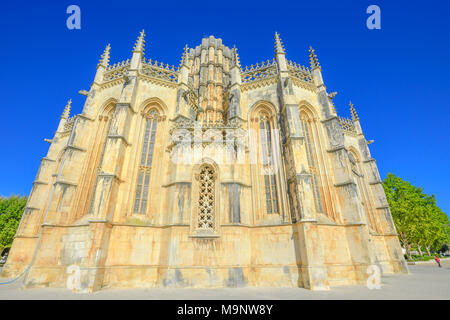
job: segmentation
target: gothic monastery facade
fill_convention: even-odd
[[[134,47],[131,59],[111,65],[109,44],[102,55],[90,91],[79,91],[87,97],[81,114],[70,117],[70,100],[64,110],[46,156],[42,160],[3,275],[12,276],[27,270],[24,283],[29,287],[44,286],[65,287],[74,266],[79,270],[79,290],[92,291],[103,288],[156,287],[216,287],[273,286],[327,289],[331,286],[366,283],[368,266],[376,265],[385,273],[408,272],[386,199],[375,160],[371,155],[355,107],[350,103],[351,119],[338,117],[333,103],[334,93],[327,93],[317,56],[310,48],[310,67],[304,67],[288,60],[280,36],[276,33],[274,59],[242,69],[236,47],[226,47],[220,39],[209,36],[194,48],[185,47],[180,66],[176,68],[144,58],[145,34],[142,30]]]

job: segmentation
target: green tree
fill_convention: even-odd
[[[416,216],[411,214],[414,208],[413,203],[417,200],[414,193],[415,190],[411,184],[394,175],[389,173],[383,182],[383,185],[389,205],[391,209],[391,213],[401,242],[406,251],[408,257],[411,257],[410,251],[412,243],[415,239],[417,231],[414,227]]]
[[[21,219],[27,200],[27,197],[23,196],[11,196],[7,198],[5,197],[0,197],[0,249],[2,250],[7,247],[10,247]]]
[[[389,173],[383,183],[383,185],[400,240],[407,253],[408,257],[411,258],[410,250],[412,245],[416,245],[418,251],[422,256],[422,247],[424,247],[430,256],[431,250],[435,250],[441,247],[445,243],[449,241],[449,229],[448,225],[449,221],[448,217],[437,205],[434,195],[430,196],[424,193],[422,188],[414,186],[408,182],[393,174]]]

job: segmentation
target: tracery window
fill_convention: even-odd
[[[141,157],[138,172],[136,191],[134,205],[133,213],[146,213],[149,190],[150,179],[151,173],[155,142],[157,129],[157,125],[159,116],[157,110],[152,110],[147,116],[145,128],[143,145],[141,153]]]
[[[271,128],[270,118],[266,113],[261,114],[259,119],[260,129],[260,144],[264,177],[265,194],[266,204],[266,211],[268,214],[277,213],[280,211],[278,209],[277,192],[275,176],[275,167],[273,161],[272,143]]]
[[[216,177],[215,172],[213,167],[209,165],[203,165],[200,169],[198,177],[199,183],[199,193],[197,221],[197,228],[201,230],[214,230],[215,224],[215,181]]]
[[[317,213],[318,212],[323,213],[322,201],[318,176],[319,172],[316,153],[315,143],[311,126],[309,120],[302,114],[301,121],[302,127],[305,138],[307,155],[309,168],[311,175],[313,194]]]

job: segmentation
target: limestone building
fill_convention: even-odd
[[[145,34],[142,30],[133,49],[131,59],[110,65],[110,45],[105,48],[89,91],[79,91],[87,97],[82,112],[70,118],[70,100],[64,110],[58,127],[39,169],[3,275],[13,277],[29,267],[24,279],[27,286],[65,286],[71,269],[79,268],[80,290],[97,290],[103,287],[201,287],[284,286],[326,289],[334,285],[366,283],[368,266],[377,265],[385,273],[408,272],[383,189],[375,160],[371,156],[355,107],[350,103],[351,119],[339,117],[333,103],[334,94],[326,91],[318,59],[311,47],[309,55],[310,69],[288,60],[280,36],[276,33],[274,59],[242,69],[236,47],[231,48],[212,36],[202,39],[201,44],[193,48],[185,47],[180,64],[177,68],[144,57]]]

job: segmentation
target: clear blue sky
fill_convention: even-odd
[[[378,0],[332,1],[253,2],[245,1],[133,1],[75,1],[4,2],[0,13],[1,61],[0,83],[2,122],[0,129],[2,155],[0,159],[0,195],[28,194],[40,163],[49,148],[43,138],[52,138],[66,101],[73,98],[73,113],[81,113],[84,97],[76,93],[81,89],[89,90],[99,58],[107,43],[111,43],[111,62],[118,62],[131,57],[132,48],[140,30],[145,29],[147,34],[146,57],[178,66],[183,46],[187,43],[191,48],[200,43],[202,37],[210,35],[221,37],[226,45],[238,47],[243,66],[273,58],[273,37],[275,30],[280,33],[285,45],[288,59],[308,66],[307,48],[312,44],[321,62],[325,83],[329,91],[339,91],[335,99],[339,115],[349,116],[348,101],[352,100],[357,108],[366,138],[376,140],[371,146],[372,156],[376,158],[382,178],[392,172],[424,189],[426,193],[435,194],[439,205],[446,213],[450,214],[450,171],[448,167],[450,156],[450,61],[450,5],[450,1],[382,1]],[[66,25],[66,7],[76,3],[81,9],[81,30],[67,30]],[[366,25],[366,9],[371,3],[381,7],[381,30],[367,30]]]

